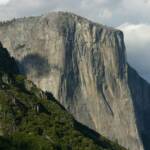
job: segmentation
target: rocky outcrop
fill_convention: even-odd
[[[33,17],[15,20],[5,23],[1,23],[0,28],[0,40],[3,44],[18,61],[21,73],[22,72],[39,87],[43,90],[52,92],[56,98],[60,100],[60,103],[64,105],[66,109],[72,113],[77,120],[102,134],[112,140],[117,141],[122,145],[132,150],[143,150],[143,147],[138,130],[140,127],[136,125],[137,120],[135,111],[133,98],[130,91],[130,86],[128,86],[128,67],[126,63],[125,45],[124,44],[122,32],[111,28],[91,22],[88,20],[77,16],[73,14],[65,13],[52,13],[39,17]]]

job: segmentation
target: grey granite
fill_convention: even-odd
[[[51,13],[38,17],[24,18],[2,23],[0,25],[0,40],[13,56],[17,59],[21,73],[23,73],[39,87],[45,91],[51,91],[54,95],[67,110],[72,113],[77,120],[105,136],[112,140],[116,141],[120,144],[131,150],[143,150],[143,145],[140,138],[139,128],[137,122],[137,113],[135,111],[133,97],[128,84],[128,66],[126,62],[126,56],[123,35],[121,31],[95,23],[83,18],[70,13],[57,12],[59,13]]]

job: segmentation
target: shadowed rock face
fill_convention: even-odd
[[[19,73],[19,70],[17,64],[14,59],[15,58],[10,57],[10,56],[6,48],[5,49],[0,41],[0,69],[1,73],[3,71],[6,73],[11,73],[15,74]]]
[[[24,70],[28,78],[43,90],[52,92],[57,99],[72,113],[77,120],[81,122],[112,140],[117,140],[122,145],[132,150],[143,150],[143,148],[138,131],[138,128],[136,122],[137,119],[135,114],[132,96],[128,85],[126,57],[125,54],[125,49],[122,32],[105,26],[93,23],[85,19],[72,14],[64,13],[52,13],[40,17],[20,19],[4,24],[0,24],[0,40],[4,45],[4,46],[10,50],[11,55],[17,59],[20,65],[20,70]]]
[[[39,54],[28,54],[30,55],[26,55],[20,62],[20,69],[22,70],[20,70],[23,74],[28,75],[26,74],[30,74],[34,72],[33,76],[37,78],[39,78],[48,74],[49,74],[50,70],[50,69],[47,59],[46,60],[43,56],[42,58]]]
[[[128,83],[131,90],[132,98],[136,114],[137,122],[139,129],[139,131],[141,135],[145,148],[145,150],[149,150],[150,148],[150,114],[150,84],[148,84],[145,80],[140,77],[136,71],[129,66],[128,69]]]

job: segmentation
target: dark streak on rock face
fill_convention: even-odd
[[[67,88],[66,95],[65,99],[68,100],[74,99],[74,93],[79,85],[79,72],[77,56],[77,51],[75,49],[75,45],[74,47],[75,41],[75,28],[73,24],[71,29],[71,26],[69,29],[69,27],[63,30],[64,34],[67,35],[66,38],[65,49],[66,49],[65,53],[65,57],[64,68],[63,73],[61,77],[61,86],[59,87],[62,87],[60,90],[62,90],[63,91],[60,91],[59,95],[62,95],[65,90]],[[66,87],[64,87],[65,89],[63,89],[63,86],[65,84],[66,84]],[[64,83],[65,81],[66,83]]]
[[[30,54],[26,56],[21,60],[20,64],[22,69],[21,72],[22,70],[23,74],[27,74],[26,75],[34,71],[35,73],[34,75],[37,77],[41,77],[45,75],[49,74],[50,70],[50,66],[48,62],[48,60],[47,60],[43,57],[38,54]]]

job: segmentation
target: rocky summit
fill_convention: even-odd
[[[56,12],[38,17],[23,18],[6,22],[0,22],[0,40],[4,46],[8,49],[9,53],[16,59],[18,64],[20,73],[24,74],[40,88],[45,91],[51,92],[68,111],[72,113],[75,119],[114,141],[131,150],[137,150],[150,149],[148,140],[150,139],[149,127],[150,105],[150,85],[145,81],[127,64],[126,57],[125,46],[122,32],[120,31],[100,24],[94,23],[86,19],[70,13]]]

